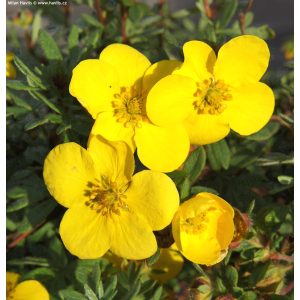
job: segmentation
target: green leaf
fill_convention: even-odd
[[[236,12],[238,7],[238,1],[236,0],[224,0],[222,4],[221,15],[218,19],[217,22],[217,26],[221,28],[225,28],[229,23]]]
[[[219,277],[218,276],[215,280],[215,286],[218,292],[222,293],[226,293],[227,289],[224,284],[221,278]]]
[[[52,102],[45,97],[45,96],[40,93],[36,91],[29,91],[30,95],[35,99],[42,102],[43,103],[47,106],[54,111],[59,114],[61,114],[61,112],[59,108]]]
[[[204,168],[206,160],[206,154],[204,148],[200,146],[190,154],[185,163],[183,169],[188,175],[190,180],[191,184],[197,180]]]
[[[31,86],[30,87],[27,83],[17,80],[7,80],[6,84],[8,88],[15,90],[32,91],[36,90],[39,88]]]
[[[28,110],[24,108],[15,106],[9,106],[8,108],[7,106],[6,112],[6,116],[8,117],[13,116],[14,118],[18,118],[28,113]]]
[[[38,38],[39,32],[41,28],[42,22],[42,10],[39,9],[35,14],[32,24],[32,30],[31,39],[33,44],[35,44]]]
[[[193,195],[204,192],[213,193],[211,194],[219,195],[219,193],[214,189],[208,187],[202,186],[195,186],[191,188],[191,194]]]
[[[116,275],[110,277],[108,282],[105,284],[105,288],[104,299],[107,300],[113,299],[117,293],[116,286],[117,288],[117,280],[118,280]]]
[[[187,198],[189,196],[190,192],[191,184],[189,178],[185,178],[185,179],[181,185],[180,186],[180,198],[183,199]]]
[[[84,21],[85,22],[89,25],[91,25],[95,27],[100,28],[103,30],[103,25],[94,17],[90,15],[83,13],[81,16],[81,17]]]
[[[229,285],[229,287],[233,287],[237,286],[238,282],[238,271],[234,267],[229,265],[229,266],[226,267],[225,275],[228,283]]]
[[[56,42],[51,35],[47,32],[43,30],[41,30],[39,35],[38,42],[42,49],[46,58],[50,61],[56,60],[58,61],[62,61],[63,59],[63,57]]]
[[[14,201],[9,201],[11,202],[7,205],[6,212],[9,213],[14,212],[22,209],[28,206],[29,202],[28,198],[26,197],[22,198],[20,198]]]
[[[7,193],[7,197],[11,199],[15,199],[27,197],[28,195],[26,189],[22,187],[18,186],[14,186],[13,188],[8,189]]]
[[[162,299],[163,289],[162,285],[161,287],[160,285],[156,290],[153,295],[149,300],[158,300]]]
[[[68,38],[68,49],[71,50],[74,48],[78,47],[79,43],[79,36],[80,28],[76,25],[72,25]]]
[[[176,170],[174,171],[166,174],[174,181],[174,182],[177,186],[178,185],[183,182],[183,181],[186,177],[187,175],[185,171],[180,170]]]
[[[46,89],[46,87],[42,82],[40,78],[32,71],[30,67],[28,67],[18,56],[14,56],[14,61],[19,70],[26,76],[28,81],[29,85],[40,88],[41,89]]]
[[[276,122],[269,122],[265,127],[258,132],[254,134],[247,137],[247,139],[258,141],[262,141],[270,139],[273,136],[277,133],[280,128],[280,124]]]
[[[135,1],[133,0],[121,0],[121,1],[124,6],[128,6],[129,7],[134,5],[135,3]]]
[[[39,126],[41,126],[49,122],[48,121],[46,118],[40,118],[42,119],[35,120],[28,123],[24,126],[24,128],[26,131],[31,130]]]
[[[86,297],[82,294],[78,292],[70,290],[61,290],[63,291],[59,291],[59,293],[60,297],[64,300],[86,300]]]
[[[239,300],[255,300],[257,299],[257,295],[255,294],[256,293],[251,291],[247,291],[242,293],[244,294],[240,297],[239,296]]]
[[[84,284],[85,295],[88,300],[98,300],[97,296],[96,295],[90,287],[86,284]]]
[[[148,266],[150,266],[156,263],[158,260],[160,256],[160,249],[158,248],[156,252],[150,257],[146,259],[146,262]]]
[[[227,170],[230,164],[231,156],[230,150],[227,144],[226,140],[222,140],[214,144],[206,145],[208,159],[213,170],[217,171],[223,168]]]
[[[15,105],[16,105],[27,110],[28,111],[32,111],[32,109],[31,105],[29,105],[26,101],[22,99],[17,95],[8,90],[7,91],[7,97],[9,97],[14,101]]]
[[[292,176],[280,175],[277,178],[277,179],[281,184],[286,185],[291,185],[293,183],[294,179]]]
[[[267,25],[263,25],[259,27],[248,27],[246,30],[246,34],[255,35],[261,38],[266,40],[267,39],[273,38],[275,37],[275,33],[273,29],[272,29]]]
[[[146,13],[148,9],[148,7],[144,4],[138,3],[133,6],[130,7],[128,11],[128,15],[131,21],[135,23],[140,21],[144,16]]]

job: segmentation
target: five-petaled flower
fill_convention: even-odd
[[[184,56],[184,63],[180,68],[164,78],[154,85],[147,97],[146,106],[147,115],[155,125],[168,127],[177,124],[184,124],[192,144],[209,144],[220,140],[229,134],[230,128],[242,135],[250,135],[260,130],[269,121],[274,109],[274,96],[272,90],[265,84],[259,81],[267,68],[270,55],[267,44],[261,39],[254,36],[244,35],[233,39],[220,48],[217,58],[211,47],[200,41],[190,41],[184,44],[183,48]]]
[[[106,47],[101,53],[99,59],[89,59],[81,62],[74,68],[70,86],[70,92],[88,111],[96,121],[91,131],[91,135],[100,135],[111,141],[125,141],[133,151],[137,148],[137,154],[144,165],[153,170],[165,172],[173,171],[181,165],[187,157],[189,148],[189,139],[183,124],[178,124],[164,128],[153,125],[149,120],[146,114],[146,100],[148,92],[157,81],[170,74],[182,64],[177,61],[161,61],[152,65],[146,57],[138,51],[129,46],[121,44],[113,44]]]
[[[234,224],[233,220],[234,216],[234,210],[225,200],[211,193],[200,193],[182,204],[181,205],[176,213],[172,222],[172,232],[177,247],[184,256],[191,261],[199,264],[212,265],[218,263],[226,256],[228,247],[233,238],[234,232]]]
[[[20,276],[19,274],[12,272],[6,272],[6,299],[9,300],[49,300],[50,298],[48,292],[44,286],[39,282],[35,280],[26,280],[20,283],[18,283]]]
[[[109,142],[100,136],[90,136],[87,150],[75,143],[67,143],[56,146],[48,155],[44,164],[44,179],[50,193],[59,203],[68,208],[60,224],[60,234],[64,244],[71,253],[83,259],[100,258],[110,249],[116,255],[129,259],[144,259],[154,254],[157,249],[157,244],[153,231],[162,229],[170,224],[179,204],[179,196],[175,185],[169,177],[160,172],[147,170],[139,172],[133,175],[134,167],[134,160],[132,152],[125,142]]]

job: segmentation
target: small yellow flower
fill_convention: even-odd
[[[146,170],[133,175],[134,167],[134,160],[133,155],[127,144],[123,142],[108,142],[100,136],[91,136],[89,142],[87,150],[75,143],[67,143],[57,146],[50,152],[45,160],[43,173],[45,182],[50,193],[60,204],[68,208],[60,224],[60,234],[66,248],[73,254],[83,259],[99,258],[105,254],[109,249],[118,256],[130,259],[144,259],[154,254],[157,249],[157,244],[153,231],[160,230],[170,224],[173,216],[179,206],[179,196],[175,185],[169,177],[159,172]]]
[[[27,280],[22,282],[18,284],[18,283],[20,276],[19,274],[12,272],[6,272],[6,299],[9,300],[49,300],[50,298],[48,293],[45,287],[39,282],[35,280]]]
[[[161,248],[160,251],[160,256],[156,263],[151,266],[150,267],[150,277],[162,283],[163,283],[171,279],[176,277],[180,272],[182,269],[184,262],[184,260],[182,256],[178,251],[175,244],[174,244],[169,248]]]
[[[209,144],[220,140],[226,136],[231,129],[242,135],[250,135],[260,130],[269,121],[274,109],[274,94],[268,86],[259,81],[267,68],[270,55],[267,44],[260,38],[248,35],[244,35],[231,40],[220,48],[217,58],[211,47],[200,41],[190,41],[184,44],[183,48],[184,56],[184,62],[181,68],[160,80],[148,93],[146,110],[148,116],[153,123],[159,126],[169,126],[183,123],[189,135],[192,144]]]
[[[175,242],[177,247],[186,258],[195,263],[208,265],[212,265],[218,263],[226,256],[228,247],[233,238],[234,230],[234,224],[233,220],[234,216],[234,210],[225,200],[211,193],[199,193],[194,197],[185,202],[181,205],[176,213],[172,222],[172,230]]]
[[[111,141],[125,141],[133,151],[137,148],[138,157],[144,165],[153,170],[165,172],[172,171],[180,166],[187,157],[189,149],[189,138],[183,125],[175,125],[168,128],[163,128],[153,125],[146,116],[145,103],[148,92],[155,83],[181,65],[179,61],[161,61],[151,66],[149,60],[142,54],[130,46],[119,44],[111,44],[101,52],[99,59],[89,59],[81,62],[74,68],[70,86],[70,94],[78,99],[78,100],[96,120],[91,132],[94,136],[99,134]]]
[[[6,55],[6,77],[8,78],[12,78],[12,79],[16,78],[16,70],[13,64],[12,63],[12,62],[14,58],[14,54],[12,52],[8,52]]]

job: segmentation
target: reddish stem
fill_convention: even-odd
[[[126,7],[122,5],[121,6],[121,31],[122,41],[124,44],[128,44],[129,42],[126,32],[126,23],[128,16],[128,11]]]
[[[42,222],[32,229],[24,233],[17,235],[12,242],[7,245],[7,250],[8,250],[15,247],[18,244],[25,239],[32,233],[34,232],[45,223],[43,222]]]
[[[94,0],[94,8],[95,8],[98,19],[100,22],[101,23],[104,25],[105,23],[105,16],[103,14],[100,3],[100,0]]]
[[[240,11],[239,18],[239,24],[241,32],[244,36],[245,33],[245,19],[246,15],[251,9],[253,5],[254,1],[255,0],[248,0],[248,2],[245,8],[241,13]]]
[[[204,7],[206,15],[209,19],[212,19],[213,15],[213,13],[208,0],[204,0]]]

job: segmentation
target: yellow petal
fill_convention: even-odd
[[[111,251],[118,256],[128,259],[138,260],[143,259],[149,257],[155,253],[157,249],[157,245],[155,237],[150,226],[144,218],[137,213],[131,208],[129,203],[129,210],[127,211],[123,210],[120,215],[120,216],[113,214],[110,221],[110,228],[113,228],[114,232],[114,236],[111,241]]]
[[[167,281],[172,278],[176,277],[180,272],[183,266],[184,262],[184,260],[182,256],[178,251],[171,248],[162,248],[164,249],[160,249],[160,256],[157,262],[150,267],[151,271],[150,276],[152,279],[157,280],[162,283],[166,282]]]
[[[206,192],[201,192],[203,193],[199,193],[194,197],[200,198],[202,202],[204,199],[207,200],[213,201],[214,205],[218,206],[220,208],[228,213],[233,220],[234,216],[234,210],[232,206],[226,201],[220,197],[214,194]]]
[[[160,80],[150,91],[147,97],[146,104],[147,115],[154,124],[166,127],[183,121],[193,109],[193,104],[195,97],[194,95],[197,89],[196,84],[193,79],[184,76],[176,75],[169,75]]]
[[[227,84],[235,85],[241,82],[248,82],[259,81],[262,76],[265,72],[269,63],[270,53],[267,44],[261,39],[255,36],[247,35],[243,35],[232,39],[220,48],[214,70],[214,74],[217,80],[220,79],[224,80]]]
[[[189,136],[191,144],[202,145],[213,143],[220,140],[226,136],[227,136],[230,131],[230,128],[228,122],[223,115],[199,114],[193,111],[184,122],[185,127]]]
[[[193,78],[196,82],[197,81],[212,77],[211,76],[216,59],[215,53],[211,47],[205,43],[200,41],[193,40],[188,42],[184,44],[183,48],[184,58],[184,62],[181,68],[173,73],[176,74],[181,75]]]
[[[78,99],[82,106],[86,108],[91,115],[95,119],[100,112],[112,110],[111,102],[114,98],[113,97],[114,93],[119,89],[119,82],[118,75],[113,66],[103,62],[101,62],[97,59],[88,59],[81,62],[74,68],[69,88],[70,94]]]
[[[161,79],[167,76],[167,75],[171,75],[173,71],[179,68],[182,64],[182,62],[174,60],[162,60],[150,66],[146,71],[143,78],[143,90],[147,92]]]
[[[275,101],[273,92],[268,86],[260,82],[250,83],[239,86],[238,88],[232,89],[232,100],[228,102],[228,107],[225,112],[229,121],[231,129],[232,129],[242,135],[249,135],[254,133],[260,130],[264,126],[265,126],[270,119],[274,110]]]
[[[135,49],[127,45],[123,44],[111,44],[102,51],[100,55],[100,60],[108,63],[116,69],[120,79],[120,86],[129,87],[137,83],[142,77],[144,73],[151,63],[144,55]]]
[[[217,261],[220,255],[221,251],[220,245],[215,237],[211,235],[211,229],[201,232],[201,234],[197,233],[189,233],[185,231],[180,229],[180,225],[182,222],[181,216],[181,212],[179,210],[175,215],[172,222],[172,231],[174,239],[178,248],[185,257],[194,263],[210,265]]]
[[[135,143],[136,141],[138,157],[145,166],[152,170],[163,172],[170,172],[180,167],[187,157],[190,147],[189,138],[184,127],[180,125],[167,128],[160,127],[144,122],[141,128],[136,128]]]
[[[16,300],[49,300],[50,298],[48,293],[45,287],[39,282],[35,280],[26,280],[17,285],[17,286],[14,291],[13,295],[13,299]]]
[[[76,143],[66,143],[57,146],[49,153],[45,160],[43,174],[46,185],[51,195],[62,205],[69,208],[72,204],[85,201],[84,192],[89,181],[93,181],[96,176],[93,160],[87,151]]]
[[[218,221],[217,238],[219,242],[220,246],[222,250],[226,250],[231,242],[233,238],[234,234],[234,226],[233,217],[231,216],[229,212],[226,211],[219,217]]]
[[[95,164],[95,169],[97,170],[97,174],[101,174],[110,178],[114,182],[127,182],[131,179],[134,169],[134,159],[133,154],[129,147],[126,143],[122,142],[110,142],[106,140],[100,135],[96,136],[91,135],[89,138],[87,151],[91,156]]]
[[[90,135],[102,135],[106,139],[110,141],[123,141],[128,144],[133,153],[135,150],[135,144],[133,139],[134,131],[131,127],[126,127],[121,123],[117,121],[112,112],[104,112],[99,114],[93,126]]]
[[[165,174],[153,171],[146,170],[138,173],[133,176],[132,181],[126,193],[127,198],[126,203],[132,207],[134,211],[143,216],[151,226],[152,230],[160,230],[162,229],[171,223],[173,216],[179,205],[179,196],[175,185],[171,179]]]
[[[19,274],[12,272],[6,272],[6,290],[9,291],[13,289],[17,284],[19,280],[20,276]]]
[[[74,255],[82,259],[95,259],[101,257],[108,251],[110,244],[112,229],[109,225],[106,217],[84,204],[77,204],[68,209],[64,215],[60,225],[60,234],[65,247]]]

